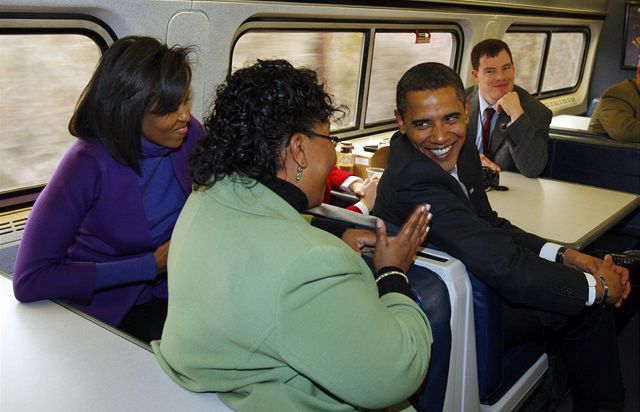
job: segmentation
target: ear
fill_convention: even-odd
[[[293,160],[299,167],[306,168],[308,164],[306,154],[306,150],[308,142],[308,138],[302,134],[297,132],[292,135],[287,149],[290,154],[292,162]]]
[[[479,74],[477,70],[473,70],[473,68],[471,72],[473,78],[476,83],[478,82],[478,76]]]
[[[394,115],[400,131],[402,134],[406,134],[406,130],[404,121],[401,115],[397,109],[394,110]]]
[[[466,101],[464,105],[465,117],[465,123],[468,123],[470,118],[470,98],[468,95],[466,98]]]

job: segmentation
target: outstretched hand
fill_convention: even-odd
[[[397,235],[392,237],[387,237],[386,227],[383,221],[379,219],[376,224],[376,246],[373,258],[374,268],[377,270],[387,266],[395,266],[407,273],[412,263],[418,248],[425,240],[429,229],[428,225],[431,218],[430,209],[430,205],[422,204],[415,208]]]

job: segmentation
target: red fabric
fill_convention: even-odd
[[[353,211],[357,213],[361,214],[363,213],[359,208],[354,205],[350,205],[345,209]]]
[[[328,181],[330,182],[332,187],[339,188],[342,183],[350,176],[355,176],[354,174],[343,170],[341,170],[334,166],[330,172],[328,177]]]
[[[330,172],[326,182],[325,188],[325,192],[324,203],[330,203],[330,192],[334,189],[339,191],[340,186],[344,180],[351,176],[355,176],[355,175],[346,171],[341,170],[334,166]],[[351,210],[358,213],[362,213],[362,211],[354,205],[346,207],[347,210]]]

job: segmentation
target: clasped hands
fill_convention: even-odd
[[[428,225],[432,216],[429,212],[431,205],[421,204],[415,208],[396,236],[387,236],[386,227],[381,219],[377,219],[375,232],[359,229],[347,229],[342,236],[342,240],[358,253],[373,251],[373,263],[376,270],[389,266],[400,267],[405,273],[409,270],[419,246],[424,243],[429,229]]]
[[[602,259],[581,253],[573,249],[567,249],[564,254],[563,264],[591,274],[596,278],[596,299],[602,296],[603,290],[598,277],[602,276],[608,284],[609,292],[605,303],[619,308],[624,300],[628,297],[631,290],[631,286],[629,280],[629,273],[628,269],[614,264],[611,256],[607,255]]]

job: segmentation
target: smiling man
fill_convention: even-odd
[[[496,214],[489,204],[482,182],[482,172],[478,152],[472,140],[466,138],[469,107],[461,80],[451,68],[438,63],[424,63],[413,67],[403,75],[397,86],[395,115],[400,130],[392,137],[388,164],[379,184],[373,214],[396,224],[401,224],[417,204],[429,202],[433,215],[429,238],[434,245],[463,262],[468,270],[498,293],[504,300],[504,343],[508,348],[531,340],[553,336],[559,340],[560,350],[568,369],[574,400],[574,411],[595,411],[601,402],[621,403],[624,398],[612,312],[596,308],[606,304],[619,306],[629,293],[628,271],[612,264],[610,255],[603,261],[548,242],[538,236],[524,232]]]
[[[519,172],[528,177],[534,177],[542,174],[547,162],[547,145],[552,112],[522,88],[515,85],[515,67],[509,47],[504,41],[496,39],[487,39],[477,44],[471,52],[472,75],[478,86],[469,90],[470,114],[467,135],[475,137],[475,142],[483,165],[498,171],[502,169]]]

